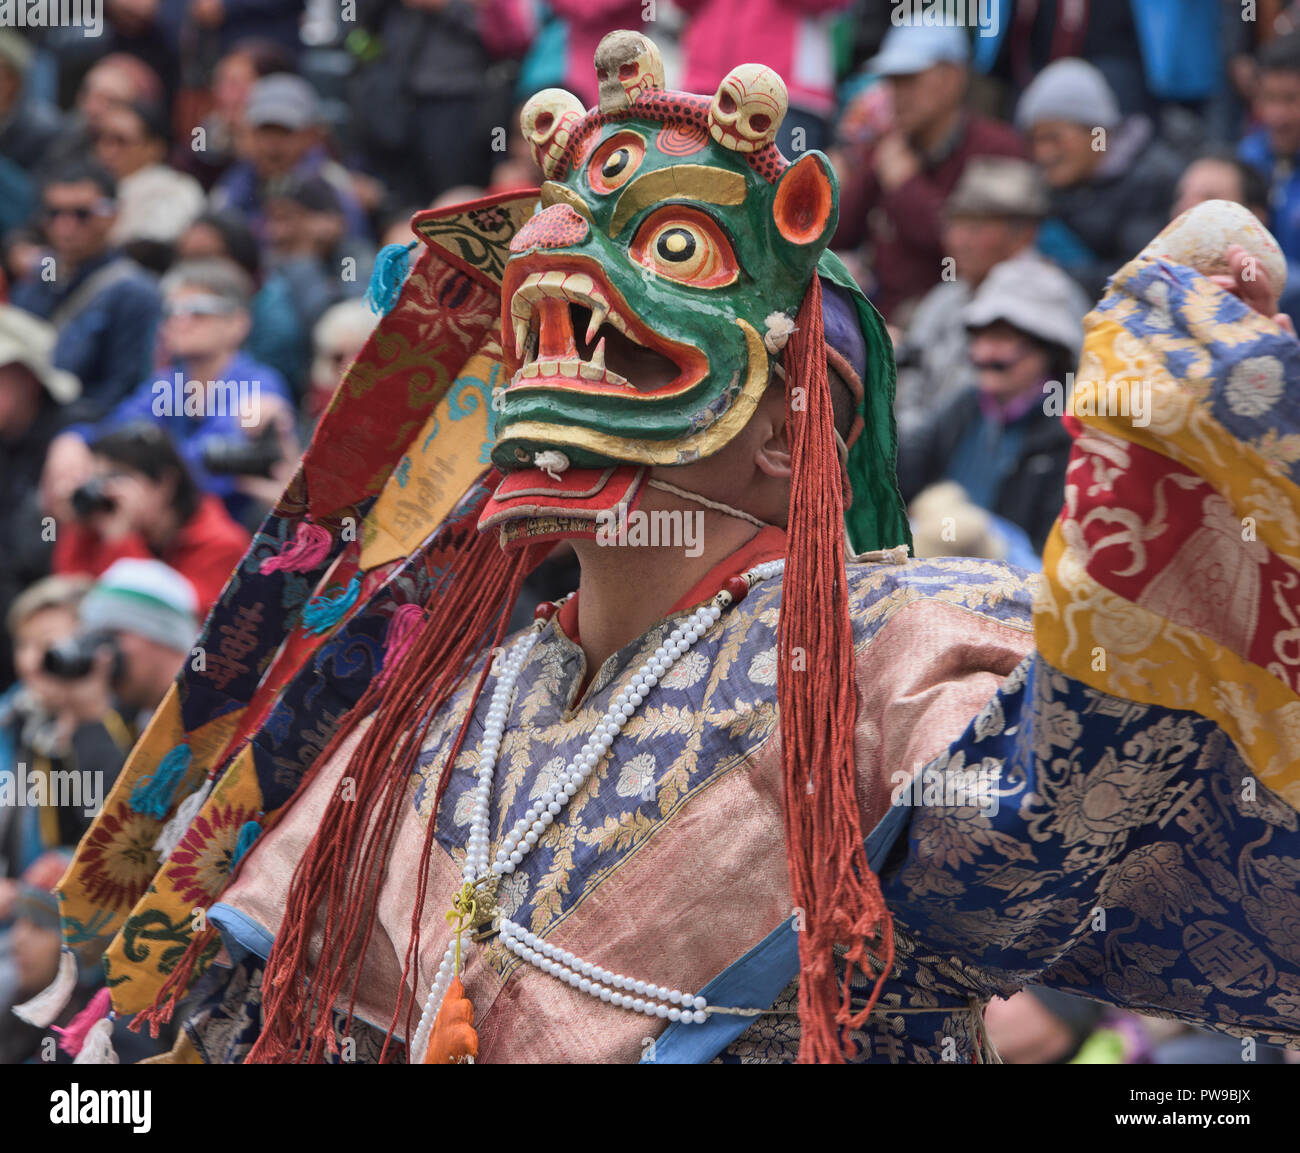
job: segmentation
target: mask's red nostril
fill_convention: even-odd
[[[586,239],[589,228],[588,222],[567,204],[555,204],[528,220],[510,242],[510,251],[516,254],[539,248],[549,249],[570,247],[579,244]]]

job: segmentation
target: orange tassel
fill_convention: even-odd
[[[424,1062],[428,1064],[449,1064],[472,1063],[478,1057],[478,1035],[474,1027],[474,1006],[466,995],[461,979],[457,976],[453,978],[447,990],[432,1029]]]

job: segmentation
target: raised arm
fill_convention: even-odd
[[[1121,270],[1089,324],[1069,427],[1075,439],[1062,515],[1049,540],[1035,614],[1035,652],[931,770],[966,787],[942,803],[917,807],[883,871],[886,897],[897,918],[929,944],[968,961],[987,993],[1009,992],[1028,981],[1278,1044],[1300,1043],[1300,573],[1300,405],[1300,343],[1269,314],[1276,297],[1264,266],[1233,252],[1218,280],[1149,252]]]

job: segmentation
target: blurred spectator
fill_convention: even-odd
[[[385,218],[382,224],[380,239],[380,248],[396,243],[409,244],[412,239],[411,219],[417,213],[423,211],[423,206],[409,206],[396,209]],[[473,186],[462,186],[467,190],[471,189],[478,195],[467,199],[481,198],[486,192]],[[530,187],[537,187],[541,181],[537,181]],[[428,207],[436,207],[436,203]]]
[[[232,520],[219,499],[198,489],[165,431],[153,425],[134,425],[100,435],[90,446],[89,474],[76,499],[77,519],[60,529],[54,557],[54,569],[59,574],[99,576],[122,558],[157,559],[181,575],[197,596],[196,611],[205,616],[249,545],[250,533]]]
[[[4,540],[5,562],[0,567],[0,617],[24,587],[49,571],[53,544],[50,533],[43,531],[39,493],[40,477],[47,451],[62,422],[62,410],[78,397],[80,386],[76,378],[50,365],[55,333],[48,325],[13,307],[0,305],[0,539]],[[7,647],[0,645],[0,694],[12,685],[14,674]]]
[[[56,579],[39,582],[14,603],[6,622],[14,639],[24,683],[19,693],[2,699],[0,730],[29,779],[21,785],[23,798],[41,802],[0,808],[0,921],[12,910],[18,922],[8,943],[20,974],[14,995],[23,1000],[51,984],[54,971],[42,963],[39,974],[28,971],[23,926],[25,889],[14,881],[45,878],[43,888],[54,885],[66,865],[49,867],[52,853],[75,847],[102,806],[132,746],[164,696],[190,651],[198,632],[193,590],[183,578],[157,561],[122,560],[90,588]],[[12,1043],[17,1028],[6,1015],[0,1025],[0,1046]],[[89,965],[94,957],[79,957],[83,979],[103,971]],[[32,791],[36,781],[44,782],[43,794]],[[24,1059],[9,1052],[6,1060]]]
[[[972,503],[960,484],[945,480],[931,485],[916,496],[908,505],[908,515],[913,535],[913,554],[920,559],[952,556],[977,557],[1004,561],[1032,571],[1041,569],[1041,563],[1026,533],[1018,526]]]
[[[143,729],[173,683],[198,636],[201,610],[191,582],[181,573],[157,559],[124,558],[113,563],[92,586],[79,607],[79,624],[84,633],[110,637],[120,661],[99,659],[95,667],[105,673],[106,700],[137,733]]]
[[[13,897],[12,879],[48,850],[75,847],[106,798],[130,750],[188,657],[198,633],[194,591],[184,578],[156,560],[125,559],[113,564],[94,585],[48,580],[40,582],[15,603],[6,622],[16,644],[24,671],[23,691],[15,698],[6,698],[5,732],[12,735],[17,761],[46,782],[45,803],[4,812],[0,853],[8,884],[0,880],[0,906]]]
[[[1130,259],[1166,224],[1176,182],[1184,165],[1176,152],[1156,136],[1151,122],[1141,114],[1122,119],[1118,104],[1102,73],[1083,60],[1065,59],[1048,66],[1026,90],[1017,106],[1016,122],[1028,136],[1033,157],[1051,190],[1049,216],[1040,233],[1039,248],[1074,277],[1093,301],[1099,299],[1109,276]]]
[[[1072,1061],[1088,1038],[1101,1023],[1108,1009],[1099,1002],[1050,989],[1033,987],[1024,989],[1008,998],[994,998],[986,1007],[985,1020],[990,1040],[1006,1064],[1064,1064]]]
[[[1197,204],[1210,200],[1219,199],[1235,202],[1247,207],[1267,226],[1269,218],[1268,191],[1263,179],[1258,172],[1228,152],[1212,151],[1191,162],[1179,178],[1170,215],[1171,220]]]
[[[1150,1063],[1160,1065],[1234,1065],[1243,1061],[1243,1043],[1240,1038],[1189,1026],[1170,1028],[1167,1035],[1162,1035],[1153,1046]],[[1253,1051],[1252,1059],[1260,1064],[1286,1064],[1288,1050],[1278,1047],[1260,1044]],[[1160,1025],[1169,1026],[1176,1023],[1161,1020]]]
[[[360,205],[353,192],[349,172],[326,155],[318,98],[310,84],[300,77],[282,72],[257,81],[249,95],[244,115],[246,133],[244,149],[247,159],[232,166],[219,178],[211,194],[212,208],[238,210],[248,221],[260,244],[266,241],[265,202],[270,191],[291,176],[321,176],[333,186],[341,201],[350,237],[365,238],[369,231]]]
[[[12,904],[14,920],[9,943],[16,980],[14,999],[17,1004],[38,994],[56,979],[63,942],[55,887],[70,860],[70,854],[50,855],[52,860],[43,859],[32,867],[31,873],[13,884]],[[61,1064],[72,1064],[74,1058],[56,1046],[47,1046],[46,1039],[56,1036],[50,1029],[38,1028],[20,1020],[5,1008],[0,1016],[0,1064],[7,1065],[51,1061]],[[64,1027],[85,1008],[103,980],[103,969],[98,963],[79,964],[79,979],[67,1004],[52,1023],[55,1028]]]
[[[249,40],[238,43],[216,62],[213,72],[210,93],[212,106],[202,121],[202,147],[191,147],[188,140],[174,155],[175,164],[193,173],[206,188],[210,188],[223,171],[237,159],[244,122],[244,113],[248,97],[257,81],[267,76],[293,70],[293,57],[273,41]]]
[[[52,323],[58,333],[52,363],[78,377],[83,387],[76,414],[80,419],[96,419],[118,402],[148,372],[160,304],[156,283],[138,265],[112,247],[109,237],[117,219],[116,186],[112,176],[96,164],[74,161],[52,173],[42,192],[42,219],[50,251],[30,277],[12,287],[11,303]]]
[[[829,17],[848,8],[851,0],[674,0],[689,17],[681,37],[685,91],[712,95],[728,71],[742,63],[753,62],[770,66],[784,78],[789,94],[789,109],[777,137],[778,146],[788,155],[828,146],[831,119],[835,109],[835,63]]]
[[[218,51],[227,52],[241,42],[254,39],[275,44],[285,55],[291,65],[296,61],[301,45],[300,25],[307,0],[170,0],[163,0],[164,19],[172,37],[179,39],[187,22],[204,31],[217,33]]]
[[[225,259],[233,261],[250,276],[255,290],[249,306],[251,327],[243,348],[253,359],[271,366],[286,379],[296,397],[305,387],[309,348],[308,333],[296,315],[291,285],[284,275],[274,270],[264,271],[256,239],[237,212],[206,212],[196,219],[178,239],[174,253],[178,261]],[[405,229],[410,232],[408,215]]]
[[[1049,384],[1057,390],[1056,402],[1063,408],[1063,391],[1082,348],[1082,315],[1077,291],[1063,272],[1044,262],[1009,262],[994,267],[962,314],[971,335],[970,355],[979,382],[932,413],[929,420],[900,436],[898,471],[902,496],[908,503],[931,484],[945,478],[960,483],[975,504],[1021,527],[1039,554],[1060,510],[1071,441],[1060,418],[1060,408],[1052,412]]]
[[[899,366],[896,409],[901,428],[925,420],[930,412],[976,382],[969,358],[969,337],[961,313],[992,269],[1006,260],[1041,261],[1033,249],[1039,223],[1046,213],[1047,196],[1034,167],[1027,160],[981,156],[972,160],[943,208],[943,244],[949,263],[944,280],[929,291],[915,310],[896,354]]]
[[[266,223],[264,252],[267,267],[279,273],[289,284],[292,302],[301,330],[309,331],[326,309],[346,296],[363,296],[373,268],[373,249],[348,240],[346,222],[339,197],[333,186],[319,176],[291,178],[266,196],[265,208]]]
[[[5,616],[6,630],[12,641],[12,658],[19,680],[0,700],[0,742],[8,765],[25,764],[34,772],[47,773],[56,742],[56,723],[66,697],[67,683],[44,668],[46,654],[72,640],[79,633],[79,609],[92,581],[55,576],[36,581],[15,600]],[[0,810],[0,877],[15,878],[48,849],[75,846],[89,824],[86,814],[68,806],[47,805],[34,808],[4,805]],[[4,920],[4,895],[0,892],[0,920]]]
[[[513,86],[513,73],[493,67],[493,58],[522,56],[536,28],[528,0],[484,0],[471,4],[431,0],[370,0],[360,16],[378,50],[355,79],[351,100],[354,124],[375,170],[398,202],[427,201],[457,184],[487,184],[492,157],[493,131],[505,125]]]
[[[1238,29],[1255,19],[1242,4],[1226,0],[1090,0],[1086,3],[1044,3],[1037,0],[1001,4],[1002,18],[977,38],[977,63],[981,70],[1009,80],[1017,93],[1023,92],[1038,72],[1060,59],[1074,57],[1086,59],[1104,75],[1124,113],[1156,116],[1157,101],[1201,102],[1218,92],[1223,82],[1222,44]]]
[[[1241,159],[1261,173],[1269,188],[1270,228],[1287,258],[1290,282],[1298,279],[1300,259],[1300,170],[1296,164],[1300,159],[1300,33],[1292,33],[1265,44],[1258,56],[1258,76],[1253,110],[1261,126],[1241,142],[1239,153]]]
[[[525,190],[538,187],[544,179],[530,146],[524,137],[520,125],[519,108],[514,108],[509,117],[506,154],[493,167],[487,192],[494,194],[504,192]]]
[[[85,441],[109,429],[147,421],[169,433],[200,488],[223,499],[233,516],[241,520],[252,504],[245,481],[268,473],[280,460],[297,458],[297,447],[292,432],[293,401],[284,380],[273,368],[256,362],[240,349],[251,328],[248,310],[252,282],[230,261],[215,260],[178,264],[163,279],[165,302],[161,338],[164,365],[157,375],[145,379],[94,431],[82,425],[60,436],[51,447],[47,468],[57,474],[60,491],[82,484],[89,468]]]
[[[892,99],[891,129],[865,148],[846,150],[839,163],[842,180],[839,227],[833,242],[836,249],[854,249],[866,242],[866,267],[874,274],[875,286],[867,285],[873,300],[891,323],[905,323],[907,310],[942,277],[941,218],[942,206],[973,157],[982,155],[1024,156],[1023,145],[1011,128],[968,111],[965,105],[969,81],[967,39],[959,27],[904,26],[892,28],[869,67],[888,84]]]
[[[97,62],[87,71],[78,89],[74,110],[45,156],[40,170],[42,175],[77,159],[84,159],[93,147],[93,140],[109,111],[118,105],[139,102],[162,104],[165,99],[164,87],[157,74],[139,58],[123,53],[112,53]]]
[[[344,371],[355,359],[376,325],[378,317],[364,301],[356,299],[339,302],[323,314],[313,330],[314,357],[312,362],[310,386],[303,404],[304,421],[308,427],[313,426],[326,409],[340,382]]]
[[[111,243],[124,246],[137,241],[173,242],[206,205],[203,190],[194,178],[178,172],[164,163],[168,150],[168,128],[165,112],[158,106],[139,102],[113,106],[101,120],[94,142],[96,158],[117,179],[118,215],[110,236]]]
[[[31,47],[16,31],[0,28],[0,232],[7,231],[25,222],[35,208],[36,192],[34,173],[61,127],[61,115],[49,104],[25,93],[25,83],[31,60]]]

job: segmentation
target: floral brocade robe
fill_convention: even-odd
[[[1286,1044],[1300,1038],[1300,839],[1295,812],[1250,775],[1226,735],[1203,717],[1115,698],[1072,680],[1032,653],[1031,592],[1021,573],[991,561],[947,560],[849,565],[858,705],[855,748],[863,826],[893,916],[897,959],[876,1012],[852,1041],[857,1061],[892,1063],[990,1060],[979,1008],[1029,982]],[[606,760],[551,825],[498,894],[504,913],[556,946],[638,980],[706,993],[714,1004],[769,1010],[710,1034],[609,1006],[521,961],[493,940],[469,948],[464,983],[475,1006],[481,1061],[790,1061],[798,1054],[797,977],[781,938],[798,927],[787,884],[775,678],[780,579],[763,582],[678,662],[617,737]],[[459,884],[483,724],[494,679],[490,676],[462,750],[450,770],[445,762],[470,700],[471,677],[430,726],[397,837],[351,1025],[336,1014],[337,1035],[356,1038],[353,1060],[375,1060],[394,1012],[426,822],[440,773],[454,774],[439,811],[415,998],[422,1004],[450,933],[443,917]],[[262,841],[214,913],[233,966],[213,968],[186,1031],[205,1061],[241,1061],[260,1028],[261,962],[278,927],[291,874],[346,766],[353,739]],[[607,660],[579,701],[584,656],[555,618],[546,625],[520,676],[498,762],[491,809],[492,848],[579,749],[613,699],[684,611]],[[767,993],[761,1004],[719,992],[747,963]],[[784,962],[754,960],[774,943]]]

